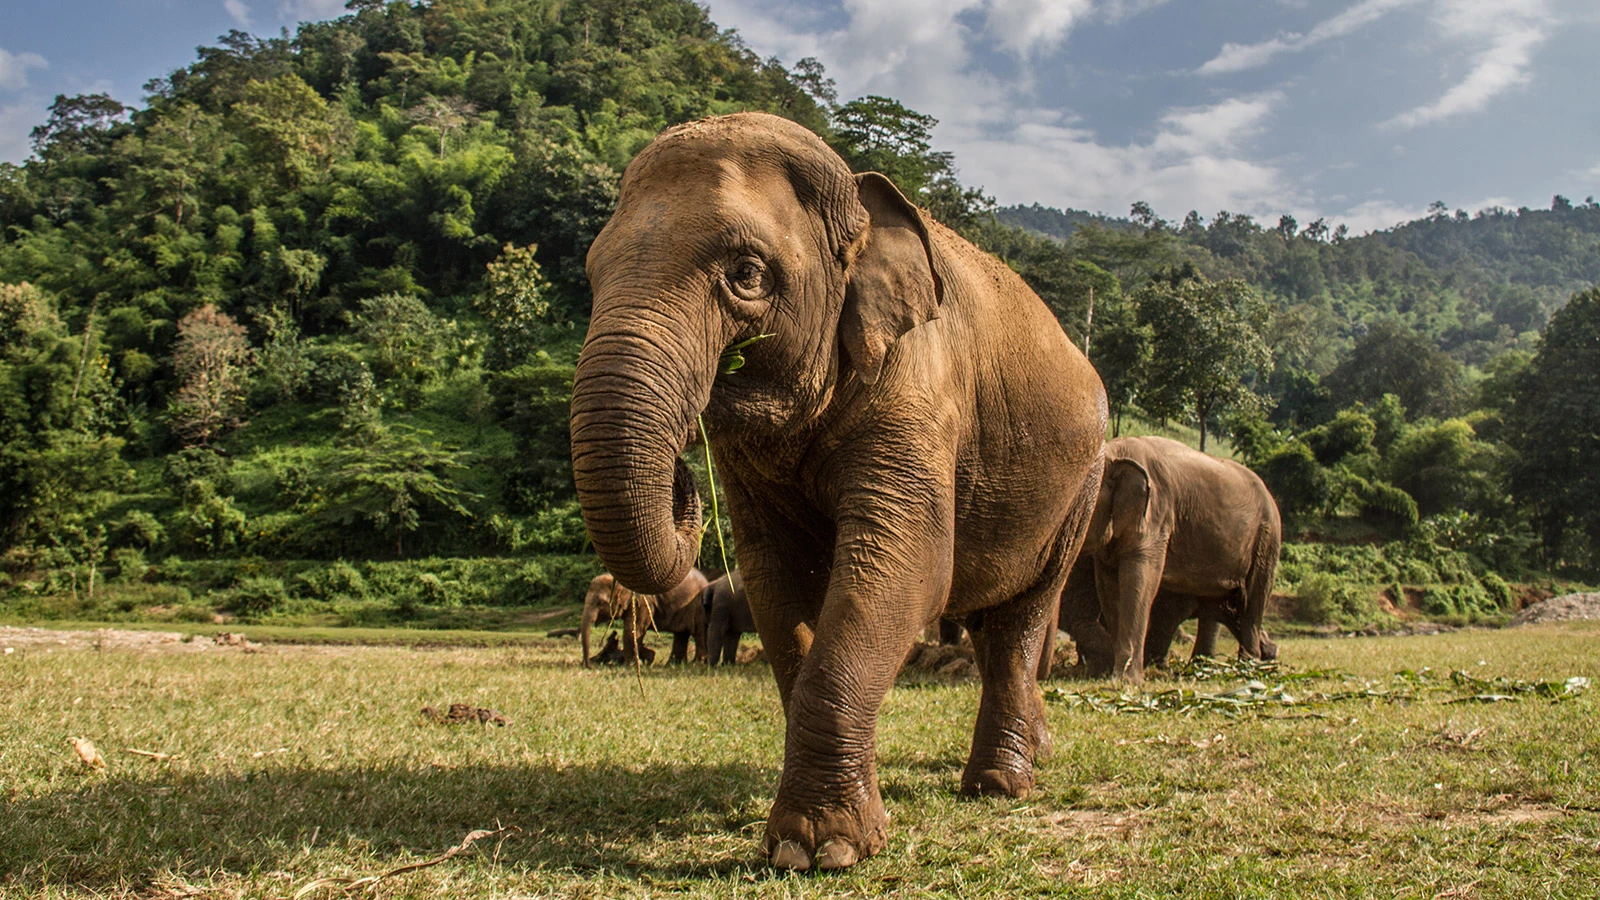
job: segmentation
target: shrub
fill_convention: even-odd
[[[1263,460],[1256,470],[1274,497],[1281,513],[1287,520],[1298,521],[1321,510],[1329,501],[1330,487],[1326,472],[1318,463],[1310,448],[1303,443],[1295,441],[1284,444]]]
[[[238,580],[234,586],[220,594],[223,608],[235,613],[248,616],[258,615],[270,611],[275,605],[289,600],[289,594],[282,580],[276,577],[260,576],[248,576]]]
[[[1404,490],[1381,480],[1374,480],[1364,484],[1357,492],[1360,518],[1368,524],[1396,535],[1405,534],[1417,526],[1419,520],[1417,504]]]
[[[146,561],[142,550],[130,547],[114,549],[109,555],[112,564],[115,568],[117,579],[125,582],[141,580],[150,568]]]
[[[360,570],[348,563],[340,561],[299,573],[295,578],[297,595],[328,602],[347,599],[364,599],[367,594],[366,582]]]
[[[1307,623],[1352,625],[1368,623],[1378,616],[1378,611],[1372,591],[1364,586],[1324,573],[1310,573],[1300,584],[1295,607],[1296,618]]]

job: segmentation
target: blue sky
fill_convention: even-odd
[[[1592,50],[1600,36],[1600,2],[1591,0],[771,0],[708,0],[717,24],[737,29],[754,51],[789,62],[816,55],[837,81],[842,99],[880,92],[939,118],[935,146],[954,152],[964,182],[982,186],[1003,203],[1034,202],[1122,214],[1140,198],[1171,220],[1194,208],[1207,218],[1222,209],[1270,219],[1288,211],[1304,222],[1322,215],[1360,232],[1417,217],[1435,199],[1471,211],[1490,205],[1543,207],[1558,192],[1577,200],[1600,192],[1600,61]],[[192,60],[195,47],[234,27],[270,34],[301,19],[341,14],[341,0],[166,0],[8,2],[0,42],[0,160],[26,156],[28,129],[41,120],[53,94],[103,90],[137,104],[142,82]]]

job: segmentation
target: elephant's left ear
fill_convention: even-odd
[[[864,384],[875,384],[891,344],[907,331],[936,317],[943,289],[934,267],[928,231],[920,213],[884,175],[870,172],[856,175],[858,198],[870,218],[863,245],[850,266],[844,306],[839,327],[840,339],[854,369]]]

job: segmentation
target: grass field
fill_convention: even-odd
[[[361,878],[438,855],[475,829],[515,826],[444,863],[379,881],[369,897],[929,896],[976,897],[1595,897],[1600,877],[1600,622],[1419,637],[1283,641],[1283,670],[1263,675],[1266,700],[1223,710],[1109,712],[1133,705],[1099,684],[1057,680],[1050,710],[1056,750],[1030,799],[971,802],[954,797],[977,703],[977,685],[905,676],[887,701],[880,729],[881,781],[893,820],[889,849],[846,873],[822,876],[773,873],[755,851],[781,762],[781,710],[767,669],[646,671],[641,694],[632,672],[579,670],[572,642],[537,640],[512,646],[436,648],[266,645],[255,654],[193,642],[143,650],[32,643],[0,656],[0,897],[337,897],[335,878]],[[1447,679],[1450,669],[1529,682],[1588,676],[1598,687],[1563,701]],[[454,701],[496,708],[512,720],[507,727],[436,725],[418,711]],[[1150,706],[1171,705],[1177,681],[1155,679],[1141,696]],[[90,772],[67,739],[90,738],[108,763]],[[1182,686],[1219,694],[1243,682],[1238,675]],[[1504,702],[1446,702],[1477,693],[1518,697]],[[165,762],[128,753],[128,749],[171,754]]]

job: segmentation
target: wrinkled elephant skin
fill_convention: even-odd
[[[754,622],[774,672],[786,717],[784,766],[764,835],[769,861],[786,868],[844,868],[883,849],[887,823],[875,766],[877,715],[899,667],[919,633],[941,615],[965,617],[984,683],[963,792],[1021,795],[1033,785],[1035,752],[1047,734],[1035,675],[1041,646],[1097,495],[1106,413],[1100,379],[1043,304],[1012,271],[915,208],[881,174],[854,174],[816,135],[781,117],[743,113],[670,128],[637,155],[623,176],[618,208],[588,253],[594,312],[574,380],[571,427],[575,481],[592,544],[621,584],[647,593],[675,585],[698,555],[701,526],[692,476],[678,455],[694,441],[702,412],[730,516]],[[719,375],[725,349],[751,340],[739,371]]]

